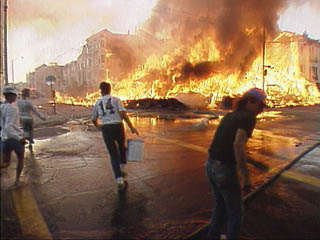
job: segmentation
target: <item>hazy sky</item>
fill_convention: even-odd
[[[86,39],[91,35],[105,28],[116,33],[128,33],[128,29],[132,32],[151,15],[153,6],[156,4],[156,0],[68,0],[64,1],[60,0],[10,0],[8,11],[8,54],[9,82],[12,82],[12,59],[14,64],[14,82],[25,81],[26,72],[30,72],[43,63],[57,62],[61,65],[76,59]],[[320,39],[320,0],[288,0],[294,3],[281,14],[278,23],[281,30],[286,30],[298,33],[307,32],[311,38]]]

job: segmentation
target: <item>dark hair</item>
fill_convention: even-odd
[[[252,96],[244,95],[246,96],[243,96],[239,98],[234,102],[233,107],[233,111],[236,111],[245,110],[246,104],[250,101],[259,102],[260,104],[261,109],[265,108],[264,107],[264,104],[254,97]]]
[[[26,94],[30,93],[30,89],[28,88],[24,88],[22,91],[22,95],[26,95]]]
[[[99,87],[101,91],[105,94],[110,94],[111,90],[111,84],[106,82],[101,82]]]
[[[9,97],[13,96],[17,96],[17,94],[13,93],[3,93],[4,96],[7,101]]]

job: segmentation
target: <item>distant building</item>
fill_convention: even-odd
[[[50,86],[46,84],[46,78],[51,75],[55,77],[56,78],[56,82],[54,84],[54,89],[59,90],[63,89],[65,84],[63,78],[63,70],[64,66],[59,65],[55,63],[52,63],[48,65],[44,64],[36,68],[34,72],[27,74],[27,85],[32,88],[36,89],[44,96],[51,96],[51,88]]]
[[[274,40],[268,43],[266,49],[268,62],[272,64],[274,71],[281,71],[285,74],[288,74],[292,76],[301,77],[307,79],[311,83],[316,83],[320,90],[320,41],[311,39],[305,34],[301,35],[285,31],[279,34]]]
[[[105,29],[87,38],[86,43],[77,59],[63,66],[55,64],[39,66],[34,72],[28,74],[27,79],[29,86],[36,88],[41,92],[47,94],[50,88],[45,84],[45,78],[49,75],[56,76],[57,82],[54,87],[57,91],[74,96],[83,96],[87,93],[91,93],[97,90],[98,86],[101,81],[107,81],[115,83],[123,79],[130,73],[140,65],[143,69],[143,64],[150,55],[156,52],[159,54],[164,53],[170,44],[156,39],[150,34],[141,30],[137,31],[136,35],[122,34],[115,34]],[[290,83],[293,79],[304,78],[312,84],[316,83],[320,89],[320,45],[319,41],[310,39],[306,34],[300,35],[284,31],[280,33],[275,39],[266,43],[266,50],[265,63],[267,72],[266,79],[271,81],[265,81],[269,89],[279,87],[278,83],[286,80]],[[256,70],[247,73],[246,77],[258,80],[262,72],[262,66],[259,62]]]
[[[56,76],[59,81],[54,88],[60,92],[75,96],[83,96],[88,92],[97,91],[98,84],[102,81],[116,82],[120,80],[139,64],[143,63],[148,56],[152,53],[156,46],[162,43],[146,33],[140,31],[139,35],[119,34],[115,34],[105,29],[88,38],[77,60],[68,63],[64,66],[54,66],[40,65],[35,71],[28,74],[27,79],[30,86],[38,88],[41,91],[49,88],[45,84],[44,78],[49,74]]]
[[[86,40],[86,44],[84,45],[81,53],[77,60],[77,68],[78,74],[71,73],[73,76],[66,77],[74,80],[78,87],[89,92],[96,91],[98,86],[99,82],[104,81],[116,82],[120,80],[125,76],[139,64],[143,63],[144,59],[151,53],[152,41],[153,40],[147,39],[143,36],[137,35],[115,34],[105,29],[91,36]],[[153,42],[158,42],[154,37]]]

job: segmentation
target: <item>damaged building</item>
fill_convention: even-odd
[[[37,89],[42,92],[47,92],[50,88],[46,85],[45,80],[46,76],[53,75],[58,80],[55,89],[62,93],[74,96],[83,96],[86,94],[97,90],[99,82],[104,81],[117,82],[129,73],[136,67],[144,61],[161,42],[150,35],[140,30],[135,35],[127,34],[115,34],[105,29],[87,38],[86,43],[82,48],[82,50],[76,61],[70,62],[63,66],[43,64],[27,75],[27,82],[29,86]]]

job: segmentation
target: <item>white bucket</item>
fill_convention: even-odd
[[[141,139],[128,139],[127,142],[127,160],[130,161],[138,161],[142,160],[143,150],[143,145],[144,141]]]

